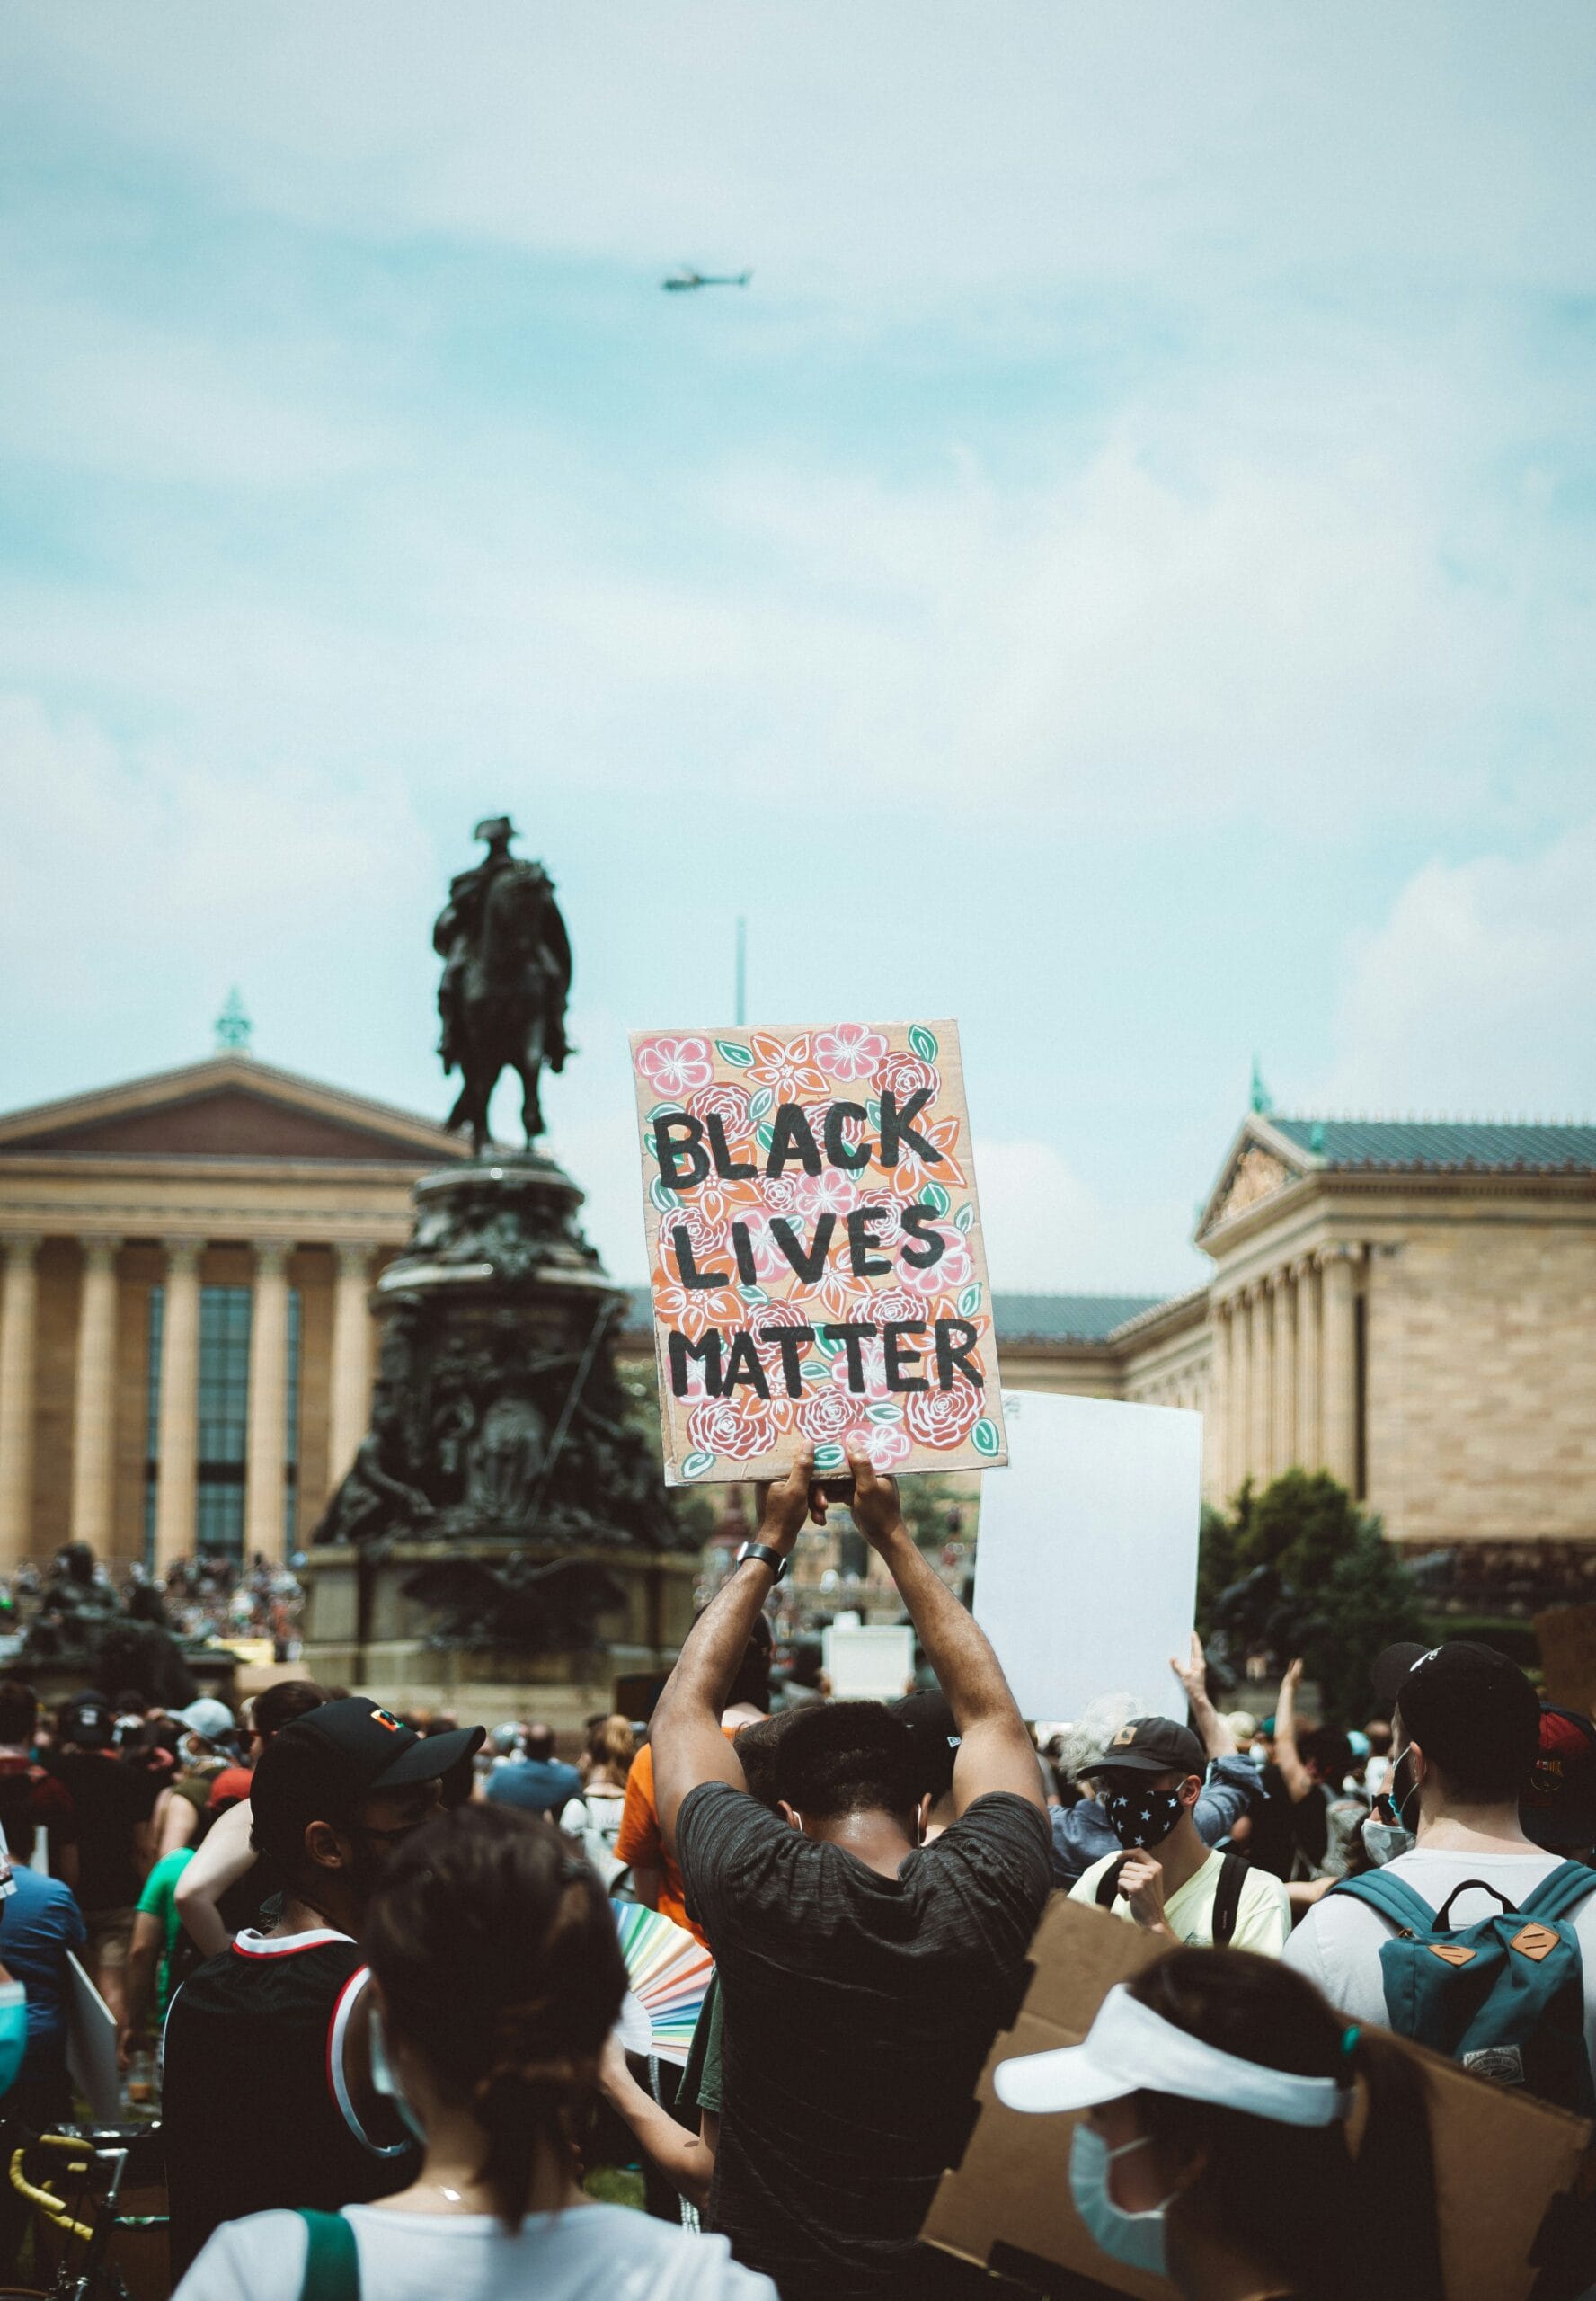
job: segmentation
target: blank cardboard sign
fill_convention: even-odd
[[[1109,1988],[1170,1952],[1150,1936],[1122,1921],[1055,1896],[1033,1942],[1032,1983],[1014,2029],[998,2038],[980,2083],[977,2126],[959,2169],[944,2176],[922,2233],[925,2242],[1041,2291],[1070,2289],[1047,2272],[1062,2269],[1144,2301],[1169,2301],[1169,2283],[1122,2267],[1098,2249],[1074,2208],[1067,2173],[1074,2117],[1021,2115],[998,2102],[991,2085],[996,2066],[1015,2055],[1080,2042]],[[1591,2125],[1525,2095],[1494,2086],[1434,2055],[1404,2045],[1423,2067],[1430,2107],[1447,2301],[1565,2301],[1585,2290],[1592,2253]]]
[[[1170,1674],[1171,1657],[1185,1658],[1193,1621],[1201,1502],[1201,1417],[1196,1412],[1051,1394],[1005,1390],[1010,1459],[1007,1474],[983,1486],[973,1610],[996,1650],[1024,1717],[1073,1720],[1093,1697],[1124,1691],[1150,1704],[1154,1713],[1185,1717],[1184,1700]]]

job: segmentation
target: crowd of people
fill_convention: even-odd
[[[160,2108],[178,2301],[297,2301],[297,2296],[668,2297],[676,2301],[928,2301],[965,2289],[965,2269],[919,2239],[939,2177],[963,2154],[983,2066],[1016,2016],[1043,1907],[1062,1890],[1095,1925],[1135,1927],[1161,1953],[1109,1992],[1083,2044],[1000,2061],[995,2089],[1010,2111],[1059,2119],[1051,2170],[1107,2264],[1162,2276],[1195,2301],[1444,2294],[1429,2100],[1413,2044],[1579,2115],[1596,2109],[1596,1727],[1543,1703],[1516,1665],[1470,1640],[1381,1656],[1362,1727],[1308,1720],[1298,1665],[1267,1718],[1217,1708],[1199,1645],[1174,1666],[1167,1702],[1105,1693],[1038,1747],[986,1636],[906,1530],[893,1484],[856,1458],[852,1511],[912,1620],[927,1683],[894,1703],[832,1700],[813,1667],[776,1663],[769,1602],[803,1525],[827,1510],[806,1455],[766,1495],[757,1536],[699,1618],[647,1724],[595,1716],[572,1764],[541,1720],[483,1728],[287,1679],[234,1713],[208,1698],[171,1715],[84,1693],[45,1719],[25,1684],[0,1683],[0,1807],[14,1889],[0,1902],[0,2052],[26,2019],[4,2113],[25,2136],[70,2115],[63,1965],[82,1956],[114,2014],[125,2067],[163,2046]],[[697,1939],[714,1966],[685,2069],[652,2055],[630,1999],[615,1905],[644,1903]],[[647,2211],[595,2200],[584,2185],[598,2166],[642,2168]]]

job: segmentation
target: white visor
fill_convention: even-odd
[[[1352,2092],[1334,2080],[1287,2074],[1218,2049],[1169,2023],[1134,1998],[1122,1983],[1110,1989],[1083,2044],[1013,2058],[998,2066],[994,2080],[998,2101],[1017,2112],[1051,2113],[1079,2110],[1143,2090],[1209,2102],[1281,2123],[1304,2128],[1326,2126],[1348,2114]]]

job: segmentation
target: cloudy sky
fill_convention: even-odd
[[[995,1278],[1012,1287],[1175,1288],[1198,1275],[1191,1220],[1243,1107],[1253,1052],[1285,1109],[1567,1113],[1596,1106],[1596,651],[1591,620],[1596,510],[1596,19],[1586,0],[1388,6],[802,0],[183,4],[9,0],[0,21],[0,1101],[12,1106],[200,1057],[236,982],[264,1059],[436,1113],[430,915],[480,813],[508,807],[558,881],[577,946],[576,1065],[549,1092],[555,1149],[591,1190],[591,1229],[619,1276],[641,1274],[624,1033],[730,1019],[735,919],[747,915],[753,1019],[960,1017]],[[678,263],[755,270],[748,291],[661,295]]]

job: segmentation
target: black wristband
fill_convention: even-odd
[[[737,1554],[736,1563],[740,1565],[746,1560],[754,1560],[771,1568],[775,1583],[779,1584],[787,1573],[789,1561],[785,1556],[770,1545],[757,1541],[744,1543]]]

